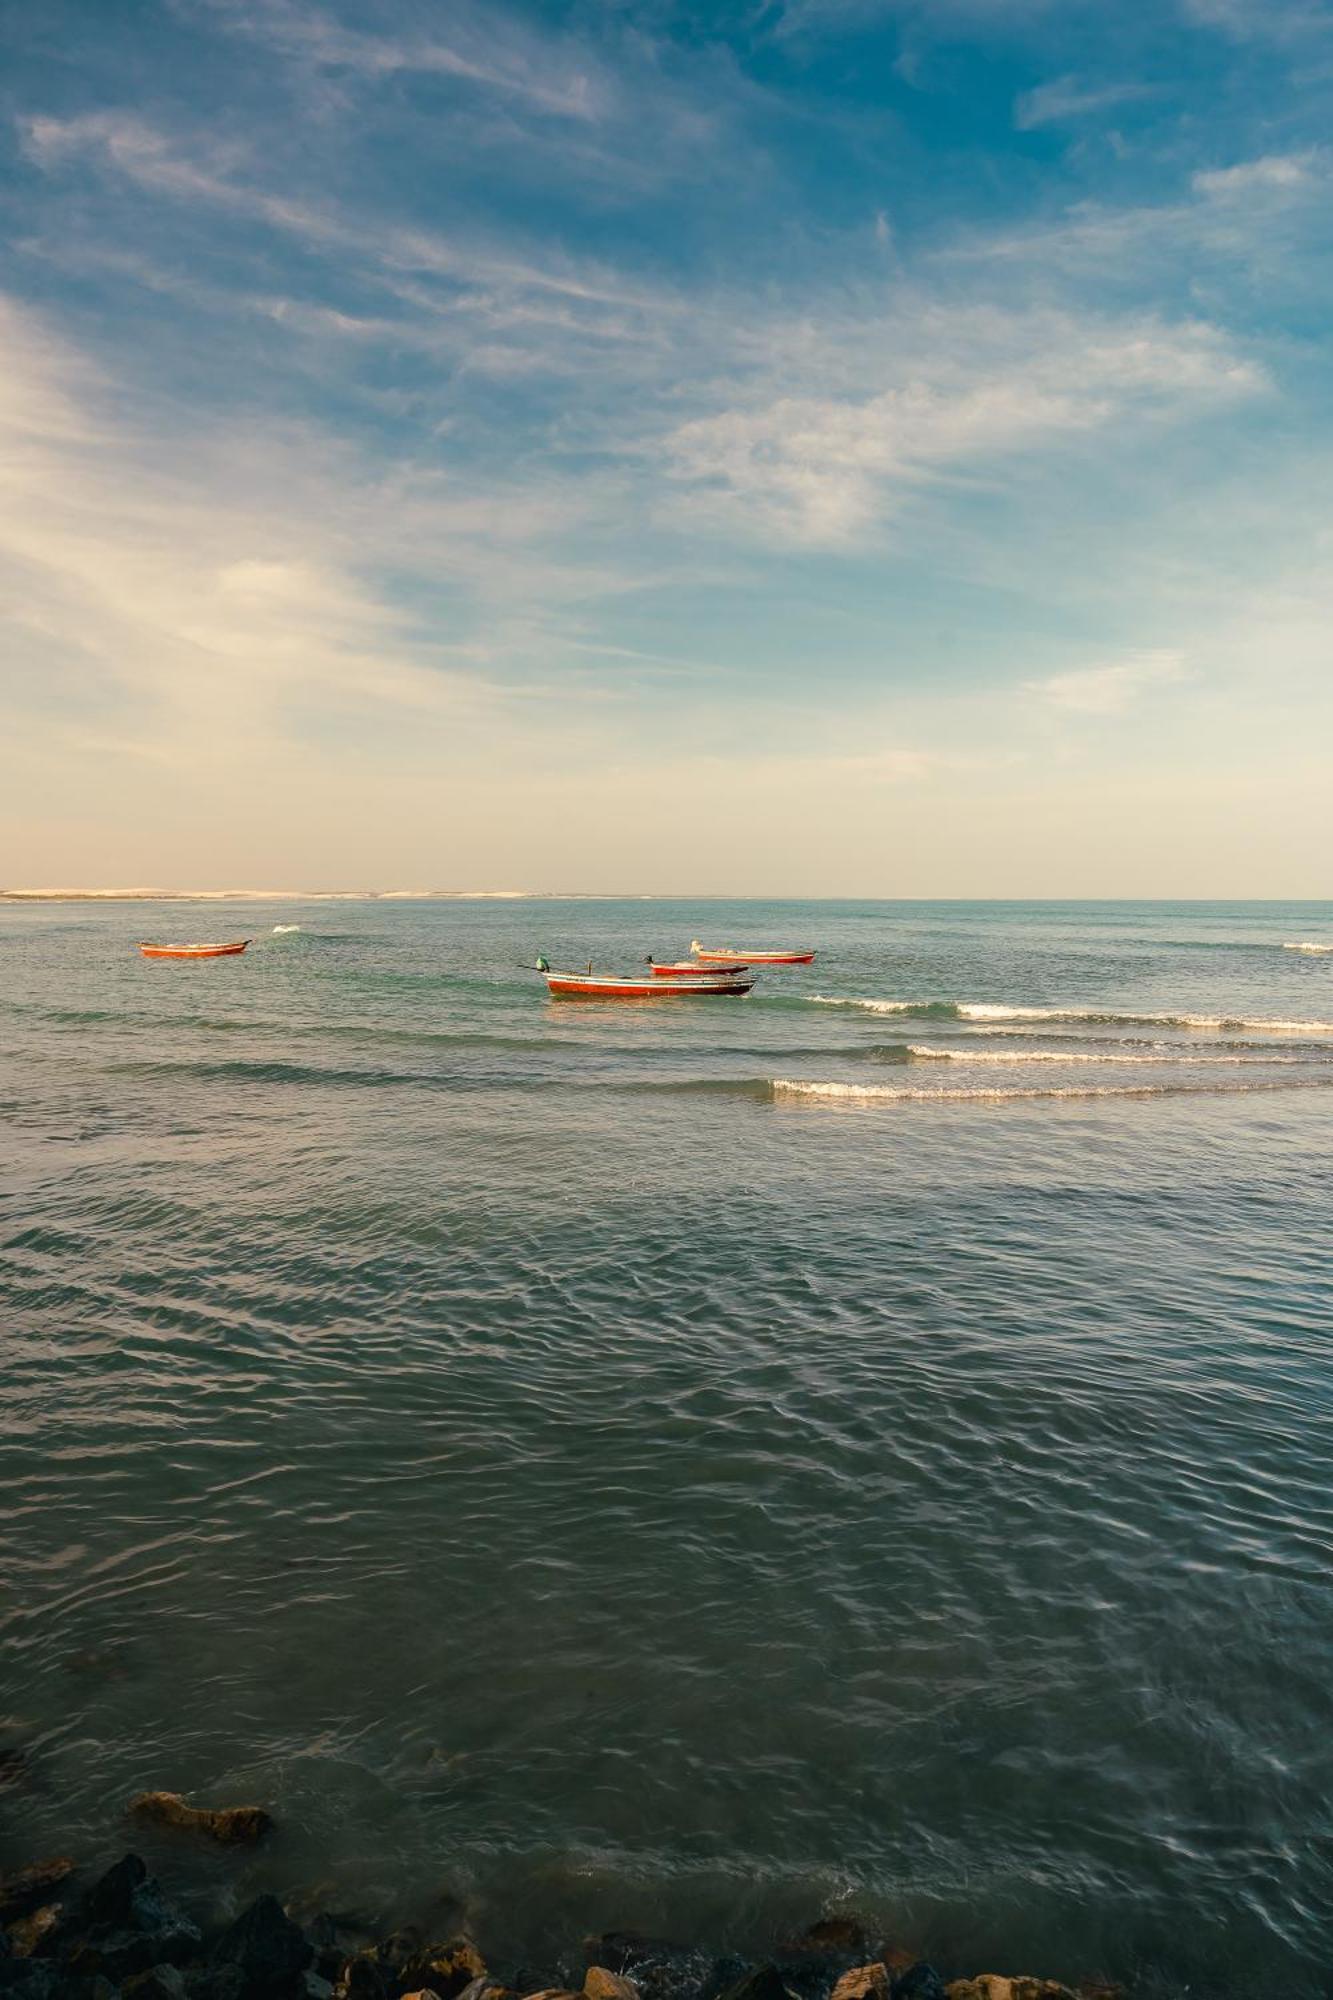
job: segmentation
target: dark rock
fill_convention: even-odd
[[[86,1934],[70,1954],[70,1970],[81,1977],[101,1974],[114,1981],[122,1981],[157,1964],[183,1964],[199,1952],[202,1942],[198,1928],[166,1899],[140,1857],[128,1853],[94,1885],[84,1900],[81,1915]]]
[[[776,1965],[767,1963],[746,1971],[723,1990],[718,2000],[788,2000],[788,1989]]]
[[[48,1961],[7,1957],[0,1960],[0,1994],[7,2000],[70,2000],[71,1982],[63,1971]]]
[[[390,2000],[391,1978],[381,1964],[373,1948],[347,1959],[335,1984],[335,1992],[339,2000]]]
[[[183,1974],[174,1966],[169,1964],[158,1964],[129,1978],[121,1988],[122,2000],[187,2000],[188,1990]]]
[[[133,1854],[126,1854],[91,1887],[84,1900],[84,1921],[91,1926],[124,1924],[129,1921],[135,1894],[149,1881],[147,1867],[141,1858]]]
[[[58,1857],[0,1876],[0,1924],[7,1924],[51,1899],[52,1892],[67,1880],[74,1868],[74,1862],[66,1857]]]
[[[201,1833],[225,1845],[254,1845],[273,1827],[272,1818],[262,1807],[240,1806],[213,1809],[192,1806],[177,1794],[165,1790],[140,1793],[130,1800],[127,1810],[130,1814],[147,1822]]]
[[[235,1964],[218,1965],[206,1964],[192,1969],[188,1982],[189,2000],[249,2000],[249,1985],[244,1971]]]
[[[316,1972],[308,1969],[302,1976],[297,1989],[299,2000],[334,2000],[334,1988],[331,1982]]]
[[[357,1941],[370,1936],[370,1927],[357,1919],[351,1919],[321,1910],[304,1925],[305,1934],[314,1951],[313,1970],[316,1975],[336,1984],[348,1959],[355,1952]]]
[[[919,1960],[893,1979],[892,2000],[945,2000],[945,1986],[938,1972],[927,1962]]]
[[[273,1895],[265,1894],[249,1905],[217,1940],[209,1957],[212,1969],[238,1968],[244,1976],[247,2000],[273,2000],[290,1993],[314,1956],[313,1948]]]

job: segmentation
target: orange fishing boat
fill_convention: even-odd
[[[562,998],[628,1000],[678,997],[741,996],[749,992],[753,982],[734,973],[716,973],[711,977],[674,980],[544,971],[551,996]]]
[[[251,940],[244,939],[230,942],[168,945],[140,941],[138,948],[142,956],[150,958],[196,959],[238,955],[244,952]]]
[[[705,948],[696,938],[691,945],[691,951],[696,960],[705,962],[708,966],[753,965],[805,965],[814,962],[816,951],[766,951],[729,948]]]

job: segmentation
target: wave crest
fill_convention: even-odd
[[[914,1019],[967,1021],[981,1023],[1041,1023],[1164,1028],[1190,1028],[1234,1031],[1333,1034],[1333,1021],[1251,1018],[1229,1014],[1153,1013],[956,1001],[925,1001],[813,995],[809,1003]]]

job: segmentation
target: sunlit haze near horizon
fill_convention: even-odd
[[[29,0],[6,11],[0,83],[0,887],[454,888],[873,896],[1322,896],[1333,827],[1332,534],[1333,9],[1311,1],[801,0],[749,6],[426,4],[426,0]]]

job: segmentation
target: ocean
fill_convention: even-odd
[[[750,1953],[822,1913],[845,1911],[947,1971],[1110,1977],[1152,1996],[1326,1996],[1333,1953],[1333,905],[539,901],[0,906],[0,1329],[4,1538],[0,1586],[0,1867],[55,1851],[112,1858],[130,1844],[198,1907],[233,1906],[261,1889],[392,1920],[450,1909],[514,1962],[613,1925]],[[705,942],[817,946],[814,967],[763,974],[747,999],[618,1006],[551,1002],[531,964],[631,966]],[[278,1832],[251,1854],[202,1853],[175,1834],[127,1829],[124,1802],[143,1787],[269,1807]],[[192,964],[139,959],[139,936],[254,935],[245,957]]]

